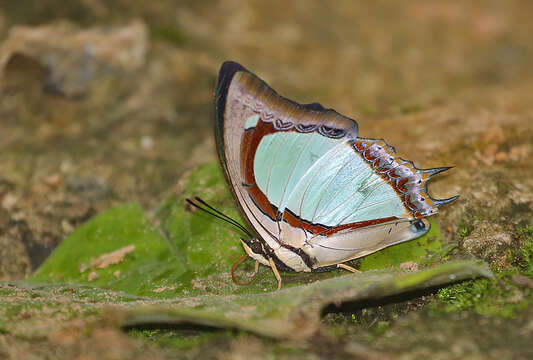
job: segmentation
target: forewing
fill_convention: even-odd
[[[295,183],[301,176],[309,162],[304,162],[293,154],[311,155],[300,150],[304,148],[319,152],[326,151],[322,143],[331,143],[334,138],[355,139],[357,135],[357,125],[354,121],[318,104],[301,105],[280,96],[265,83],[237,63],[224,63],[220,71],[216,97],[216,132],[218,153],[229,185],[244,215],[252,227],[263,237],[273,237],[279,239],[281,214],[279,210],[281,203],[287,200]],[[299,138],[298,134],[310,134],[310,138]]]

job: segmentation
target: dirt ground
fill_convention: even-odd
[[[248,1],[226,0],[204,2],[159,0],[154,2],[26,0],[0,2],[0,281],[22,280],[31,274],[66,236],[93,216],[119,203],[138,201],[149,211],[180,190],[180,181],[198,165],[216,160],[213,135],[213,96],[218,68],[224,60],[236,60],[263,78],[281,94],[302,103],[319,102],[359,121],[360,136],[385,139],[406,159],[414,160],[418,167],[456,166],[430,184],[430,192],[440,199],[459,194],[461,199],[434,218],[449,244],[456,244],[456,257],[482,259],[495,271],[500,282],[508,281],[517,287],[488,285],[475,291],[493,291],[495,301],[487,306],[461,295],[464,288],[401,299],[400,304],[382,304],[345,313],[325,315],[323,328],[316,342],[301,344],[274,342],[247,334],[217,333],[202,337],[192,346],[184,347],[173,342],[177,329],[146,329],[124,332],[100,318],[69,316],[47,336],[33,337],[0,332],[0,357],[23,358],[28,353],[37,358],[54,358],[56,349],[63,349],[62,358],[99,359],[106,344],[116,349],[105,358],[263,358],[399,358],[506,358],[525,359],[533,355],[526,340],[533,338],[532,290],[533,276],[532,241],[533,174],[530,160],[533,155],[533,42],[532,2],[524,1],[429,1]],[[29,292],[8,289],[0,294],[12,303],[33,297]],[[36,316],[47,326],[46,316]],[[59,302],[69,300],[61,293]]]

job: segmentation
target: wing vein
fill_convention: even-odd
[[[268,173],[265,194],[268,198],[270,190],[270,186],[272,174],[275,162],[279,155],[288,138],[287,133],[288,132],[285,132],[281,134],[284,136],[276,152],[272,158],[272,159]],[[254,165],[255,163],[255,157],[254,159]],[[254,174],[255,176],[255,171]]]
[[[311,171],[315,171],[312,177],[308,183],[304,192],[300,200],[299,213],[300,217],[302,213],[302,208],[304,200],[314,180],[319,173],[319,171],[323,169],[328,163],[322,160],[334,155],[342,150],[342,145],[346,142],[342,142],[337,145],[329,150],[314,162],[312,166],[310,166],[308,170],[303,174],[300,180],[294,187],[293,192],[300,186],[300,184]],[[319,168],[316,170],[317,164],[320,164]],[[291,193],[288,198],[289,200],[293,193]],[[322,164],[319,163],[322,162]]]
[[[305,151],[314,137],[316,133],[317,132],[313,132],[309,137],[309,138],[299,153],[296,161],[295,161],[290,174],[287,179],[285,183],[280,201],[280,208],[282,203],[283,204],[285,196],[286,191],[294,173],[294,171],[298,164],[304,151],[304,149]],[[292,196],[292,190],[288,197],[289,199],[291,194]]]
[[[313,221],[317,218],[321,216],[323,212],[336,198],[346,186],[347,186],[355,180],[362,174],[358,173],[356,175],[349,180],[343,184],[342,184],[325,205],[317,216],[317,212],[318,212],[324,196],[325,196],[326,192],[323,193],[320,199],[315,208],[311,221]],[[359,166],[355,169],[359,169],[360,166]]]

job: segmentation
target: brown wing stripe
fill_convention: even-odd
[[[391,217],[369,220],[346,224],[338,226],[333,227],[329,227],[325,225],[317,224],[312,224],[298,217],[290,211],[291,210],[286,209],[283,215],[283,219],[292,226],[301,228],[315,235],[330,236],[334,234],[343,230],[361,228],[365,227],[379,224],[393,221],[399,219],[395,217]]]

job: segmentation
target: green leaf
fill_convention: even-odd
[[[181,277],[186,271],[186,267],[178,261],[170,250],[169,243],[160,233],[144,214],[139,204],[129,203],[114,208],[97,216],[81,226],[62,242],[40,268],[29,278],[29,282],[63,283],[67,282],[84,283],[98,287],[102,287],[142,296],[155,294],[153,290],[166,285],[173,279]],[[126,254],[121,261],[103,268],[90,268],[91,260],[101,256],[131,245],[135,246],[134,250]],[[94,273],[98,276],[89,282],[90,273]]]

